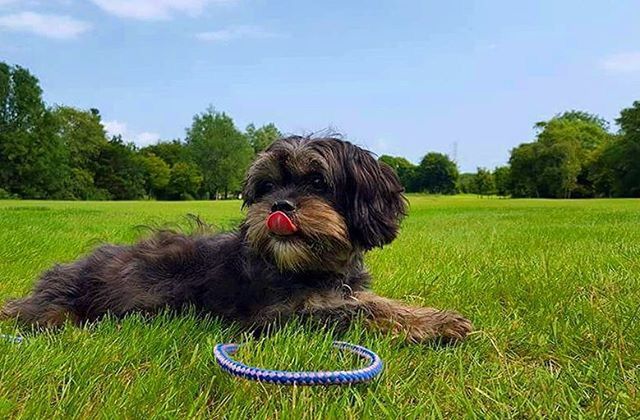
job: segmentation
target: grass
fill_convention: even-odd
[[[456,309],[472,319],[477,330],[462,346],[450,347],[408,346],[387,337],[354,328],[345,339],[371,347],[387,362],[382,377],[370,385],[326,388],[288,388],[236,380],[220,371],[211,357],[214,344],[238,339],[239,332],[211,320],[160,317],[148,322],[134,316],[119,322],[107,320],[85,329],[69,327],[59,332],[34,335],[21,345],[0,341],[0,418],[8,417],[113,417],[315,418],[326,417],[425,418],[633,417],[640,412],[640,200],[561,201],[480,199],[469,197],[438,198],[414,196],[401,235],[392,245],[368,254],[367,262],[376,280],[373,288],[381,294],[419,304]],[[195,213],[225,229],[241,220],[238,202],[116,202],[95,203],[0,201],[0,299],[26,294],[39,272],[56,262],[73,260],[100,242],[132,242],[140,233],[139,225],[181,221],[186,213]],[[292,325],[269,338],[251,342],[238,355],[246,362],[277,368],[337,368],[358,363],[355,359],[332,352],[329,337]],[[1,332],[14,332],[11,323],[0,324]]]

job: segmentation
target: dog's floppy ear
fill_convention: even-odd
[[[345,141],[346,149],[344,164],[346,172],[346,190],[344,207],[348,214],[351,238],[366,250],[382,246],[391,242],[397,236],[399,224],[407,209],[407,202],[403,194],[404,190],[392,168],[382,162],[378,162],[370,153]]]

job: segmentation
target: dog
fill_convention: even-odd
[[[242,194],[246,217],[236,231],[211,235],[191,235],[161,231],[131,246],[103,245],[86,257],[70,264],[57,265],[42,275],[29,296],[7,302],[0,312],[0,318],[17,320],[21,324],[45,328],[58,327],[68,321],[80,325],[98,320],[108,314],[118,318],[134,312],[152,315],[166,309],[179,311],[188,307],[254,331],[264,330],[294,317],[341,331],[348,329],[357,320],[369,327],[418,343],[432,340],[459,341],[472,330],[472,323],[456,312],[413,306],[376,295],[369,288],[371,280],[363,261],[365,252],[392,242],[407,211],[407,201],[395,172],[387,165],[376,160],[371,153],[339,138],[332,137],[320,138],[293,136],[278,140],[257,156],[247,173]]]

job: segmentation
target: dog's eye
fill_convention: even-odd
[[[257,194],[259,195],[263,195],[270,192],[275,188],[275,184],[273,182],[269,181],[265,181],[265,182],[260,183],[257,189]]]
[[[310,184],[313,189],[317,191],[324,191],[326,188],[326,183],[324,179],[321,175],[313,175],[310,180]]]

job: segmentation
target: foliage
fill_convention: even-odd
[[[142,155],[146,155],[153,154],[161,159],[170,166],[172,166],[180,162],[190,162],[191,158],[185,144],[177,138],[171,141],[161,141],[156,144],[147,146],[139,150]]]
[[[277,128],[273,123],[271,123],[256,129],[254,124],[249,124],[245,130],[248,141],[252,148],[255,154],[259,153],[267,148],[269,145],[282,136],[281,132]]]
[[[190,199],[203,196],[218,197],[238,192],[245,171],[255,151],[261,151],[281,135],[274,123],[257,128],[251,123],[245,135],[236,129],[230,117],[210,109],[194,118],[193,124],[187,131],[187,143],[177,139],[148,146],[138,150],[133,144],[125,144],[120,137],[108,140],[98,109],[83,110],[66,106],[47,107],[42,98],[42,91],[36,78],[24,68],[0,62],[0,185],[3,197],[37,198],[42,199],[56,198],[89,200],[154,198],[159,199]]]
[[[608,145],[610,147],[604,153],[608,160],[604,161],[611,173],[611,191],[613,196],[640,197],[640,101],[635,101],[631,107],[622,110],[619,118],[616,119],[616,123],[620,126],[620,135]]]
[[[493,175],[495,184],[496,194],[500,196],[509,196],[511,189],[511,179],[510,168],[507,166],[502,166],[494,169]]]
[[[397,157],[386,155],[381,155],[379,158],[380,161],[390,166],[396,173],[401,183],[407,192],[419,192],[419,186],[417,178],[417,166],[412,163],[403,157]]]
[[[69,157],[68,164],[70,168],[70,176],[65,188],[70,197],[78,199],[99,199],[104,197],[104,193],[95,187],[94,180],[97,168],[96,163],[102,149],[107,147],[107,141],[98,110],[94,109],[87,111],[77,109],[70,107],[59,106],[52,109],[52,114],[56,121],[57,135],[67,152]]]
[[[42,91],[36,78],[27,70],[19,66],[11,67],[4,63],[0,63],[0,138],[0,186],[10,193],[24,197],[43,198],[66,198],[64,187],[69,176],[68,151],[56,133],[57,126],[55,119],[42,100]]]
[[[195,164],[184,162],[177,162],[171,169],[169,183],[167,187],[167,192],[168,198],[175,200],[184,200],[196,198],[202,184],[203,178],[199,169]]]
[[[440,153],[432,152],[424,156],[417,169],[416,175],[418,190],[434,194],[456,194],[456,185],[459,173],[456,164],[446,155]]]
[[[475,180],[475,173],[463,173],[458,176],[457,188],[460,193],[465,194],[476,194],[475,184],[474,180]]]
[[[595,192],[588,176],[589,169],[598,149],[608,142],[611,136],[605,129],[607,123],[599,117],[578,111],[571,111],[555,117],[547,122],[539,123],[535,126],[540,129],[535,142],[522,144],[512,150],[510,160],[511,194],[516,197],[532,197],[569,198],[573,196],[593,196]]]
[[[120,200],[132,200],[139,199],[145,196],[145,173],[142,162],[136,153],[135,146],[131,144],[125,144],[120,136],[114,136],[101,151],[97,159],[97,170],[95,176],[95,184],[97,188],[106,192],[109,199]]]
[[[0,62],[0,186],[3,196],[20,198],[93,200],[154,198],[159,199],[226,198],[239,192],[244,174],[252,158],[282,135],[273,123],[258,127],[250,123],[243,134],[236,128],[232,118],[211,108],[195,116],[184,140],[163,141],[140,149],[116,139],[107,140],[98,109],[84,110],[66,106],[46,107],[38,80],[27,69]],[[481,168],[474,174],[458,174],[457,166],[444,154],[428,152],[417,166],[404,157],[384,155],[378,159],[394,169],[406,191],[445,194],[464,193],[521,197],[565,198],[592,197],[640,197],[640,102],[636,101],[631,107],[622,110],[615,122],[621,127],[617,134],[609,133],[609,123],[600,116],[577,110],[566,111],[534,125],[536,140],[512,148],[508,166],[496,168],[493,173]]]
[[[493,174],[488,170],[484,168],[477,168],[477,172],[474,176],[475,193],[479,195],[484,196],[495,194],[495,182]]]
[[[165,189],[170,182],[171,170],[170,166],[163,160],[153,154],[147,154],[139,157],[145,171],[145,185],[149,196],[154,196],[161,197]]]
[[[237,130],[232,119],[224,113],[219,113],[210,107],[207,111],[195,116],[191,126],[187,131],[186,143],[192,158],[198,165],[203,176],[203,185],[206,193],[215,198],[220,194],[226,199],[229,192],[238,192],[241,188],[242,180],[253,156],[253,151],[245,135]]]

